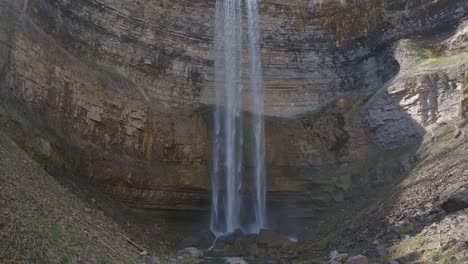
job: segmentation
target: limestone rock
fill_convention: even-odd
[[[340,254],[337,250],[334,250],[329,253],[329,258],[332,259],[336,257]]]
[[[358,256],[353,256],[348,259],[345,263],[346,264],[367,264],[369,263],[368,258],[362,255],[356,255]]]
[[[456,192],[451,195],[443,202],[441,206],[447,213],[451,213],[455,212],[468,208],[468,188],[462,188],[462,189]]]
[[[259,241],[259,235],[255,234],[244,234],[241,230],[237,230],[234,232],[217,238],[214,245],[211,250],[217,254],[228,255],[226,256],[239,255],[241,254],[246,255],[254,255],[256,256],[264,254],[264,250],[260,250],[259,246],[262,245]],[[266,244],[263,244],[263,248],[268,247]]]
[[[340,254],[336,256],[331,260],[339,262],[340,263],[344,263],[349,259],[349,255],[347,254]]]
[[[237,243],[238,244],[240,240],[244,235],[242,231],[239,229],[238,229],[233,232],[229,234],[222,236],[216,239],[213,249],[217,250],[218,249],[222,249],[226,247],[227,246],[231,246]]]
[[[254,254],[258,253],[258,237],[260,237],[256,234],[247,234],[240,239],[240,244],[242,248],[246,251]]]
[[[440,66],[429,69],[425,66],[420,65],[411,68],[409,72],[404,71],[389,84],[386,93],[379,93],[373,98],[369,102],[361,113],[362,118],[374,135],[374,141],[380,146],[386,149],[390,149],[399,147],[410,144],[415,144],[419,143],[423,140],[423,136],[431,131],[434,125],[458,118],[458,111],[452,110],[459,108],[459,102],[462,95],[462,91],[452,87],[454,83],[447,80],[456,80],[456,82],[463,82],[464,70],[464,66]],[[424,75],[413,74],[412,71],[419,67],[421,71],[426,71]],[[449,90],[451,94],[448,97]]]
[[[203,257],[204,253],[196,248],[190,247],[191,248],[186,248],[178,252],[178,257],[187,258],[193,258],[197,259]]]
[[[329,253],[330,260],[329,263],[344,263],[348,260],[349,256],[348,254],[339,253],[339,252],[335,250]]]
[[[227,258],[224,263],[227,264],[249,264],[243,259],[238,257],[234,257],[232,258]]]
[[[461,23],[460,24],[457,29],[455,34],[448,40],[445,46],[448,50],[466,50],[468,47],[468,20],[466,20]]]
[[[143,263],[148,264],[161,264],[161,262],[159,258],[152,256],[143,256]]]

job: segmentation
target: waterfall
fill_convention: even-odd
[[[261,54],[260,48],[259,37],[260,32],[259,28],[258,5],[257,0],[247,0],[248,25],[249,47],[250,80],[252,113],[252,125],[254,133],[254,168],[255,190],[255,222],[253,227],[257,233],[266,225],[266,181],[264,157],[265,153],[264,134],[264,108],[263,85],[262,66],[260,54]]]
[[[212,196],[211,229],[216,234],[224,234],[239,229],[251,233],[258,233],[260,229],[266,227],[266,196],[264,130],[264,109],[262,68],[259,41],[259,21],[257,0],[216,0],[215,30],[215,92],[216,108],[214,112],[214,128],[212,176]],[[243,181],[244,138],[243,119],[243,107],[249,103],[252,114],[252,143],[253,161],[252,186],[247,186]],[[248,70],[243,69],[244,43],[243,39],[244,17],[247,17],[248,55]],[[243,75],[247,75],[248,90],[244,85]],[[250,190],[251,196],[245,199],[246,190]],[[244,97],[251,99],[246,102],[242,101]],[[248,205],[245,201],[252,201]],[[248,91],[247,97],[243,95]]]

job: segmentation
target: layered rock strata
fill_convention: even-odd
[[[56,0],[19,1],[5,0],[0,2],[1,11],[0,44],[0,122],[2,129],[40,159],[49,171],[62,175],[70,172],[115,198],[135,207],[158,209],[207,211],[209,204],[209,178],[211,106],[213,99],[213,70],[212,45],[214,1],[175,1]],[[308,1],[275,1],[261,1],[262,45],[267,119],[266,124],[267,162],[271,205],[291,208],[291,215],[308,216],[334,202],[346,199],[350,191],[394,171],[409,170],[411,159],[394,158],[391,168],[376,166],[386,150],[399,155],[406,145],[417,145],[424,133],[430,132],[430,125],[453,118],[452,110],[461,100],[461,84],[466,77],[466,62],[463,27],[453,32],[466,14],[466,1],[445,0],[421,1],[326,1],[311,6]],[[453,48],[452,60],[424,61],[410,56],[399,58],[402,49],[394,44],[398,39],[428,32],[450,40],[442,43]],[[248,178],[250,169],[247,165],[244,172]]]

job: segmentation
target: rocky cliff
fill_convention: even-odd
[[[214,0],[180,1],[50,0],[22,1],[0,0],[0,122],[2,129],[36,157],[51,174],[67,177],[75,176],[117,199],[135,207],[158,209],[207,210],[209,206],[209,177],[211,108],[213,91],[213,68],[212,47]],[[422,1],[382,0],[337,1],[261,1],[262,51],[265,81],[267,162],[271,205],[289,208],[291,216],[309,216],[337,201],[342,201],[352,196],[352,191],[370,184],[378,184],[395,173],[410,170],[414,160],[412,150],[435,125],[466,113],[466,43],[467,1],[451,0]]]
[[[404,1],[350,1],[344,4],[334,1],[326,1],[310,6],[309,1],[261,1],[262,27],[262,50],[265,69],[266,111],[268,115],[283,116],[313,110],[347,92],[378,88],[396,72],[397,68],[391,53],[385,52],[392,42],[402,37],[438,30],[457,23],[465,14],[465,4],[461,1],[423,1],[408,3]],[[210,104],[213,100],[213,69],[212,49],[214,1],[179,1],[175,4],[168,2],[135,1],[124,3],[113,1],[33,1],[25,8],[32,18],[43,30],[74,55],[113,67],[118,72],[137,83],[142,93],[150,100],[167,103],[172,106],[186,105],[196,108],[198,104]]]

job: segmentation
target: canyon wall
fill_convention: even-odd
[[[211,155],[210,130],[213,95],[213,67],[212,48],[214,1],[203,0],[191,1],[40,0],[32,1],[0,0],[1,13],[0,42],[0,123],[3,129],[56,175],[72,174],[118,200],[135,207],[157,209],[206,211],[209,207],[209,171]],[[467,13],[467,1],[446,0],[430,1],[315,1],[261,1],[262,53],[265,80],[267,153],[270,204],[292,208],[291,215],[307,215],[336,201],[343,201],[351,190],[384,177],[387,172],[408,170],[411,165],[410,146],[417,145],[431,126],[456,117],[458,106],[466,107],[466,95],[462,100],[462,90],[466,88],[466,23],[461,24]],[[434,44],[433,50],[442,45],[449,46],[451,60],[419,57],[419,49],[398,40],[415,36]],[[381,159],[391,161],[382,165]]]
[[[275,116],[288,116],[317,108],[345,93],[378,88],[398,70],[390,52],[386,52],[392,41],[402,37],[455,24],[465,13],[465,4],[461,1],[420,1],[408,3],[404,1],[351,1],[343,6],[334,1],[323,1],[313,8],[309,8],[309,1],[261,1],[262,52],[265,71],[266,113]],[[213,102],[213,67],[212,50],[214,1],[132,1],[123,3],[111,0],[101,1],[90,0],[82,1],[42,1],[32,1],[27,9],[35,22],[47,33],[76,56],[89,59],[111,67],[136,83],[149,100],[167,103],[171,106],[209,104]]]

